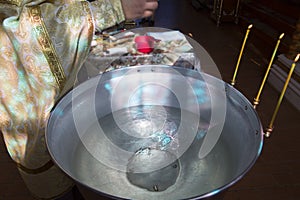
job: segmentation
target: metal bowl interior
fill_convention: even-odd
[[[240,92],[226,83],[207,74],[179,67],[157,66],[137,66],[117,70],[94,77],[79,85],[62,98],[51,114],[46,133],[46,140],[49,151],[53,159],[62,170],[77,182],[99,194],[113,198],[134,199],[199,199],[212,196],[227,188],[242,178],[253,165],[261,152],[263,141],[262,127],[258,116],[251,104]]]

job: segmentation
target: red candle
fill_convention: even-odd
[[[136,36],[135,38],[135,42],[137,50],[142,53],[150,53],[152,52],[154,48],[155,38],[151,36],[143,35],[145,36]]]

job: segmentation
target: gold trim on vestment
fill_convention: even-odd
[[[89,42],[90,43],[92,41],[94,32],[94,25],[92,16],[91,9],[90,10],[88,2],[84,1],[82,1],[82,4],[84,9],[86,13],[88,13],[87,19],[88,23],[88,32],[89,38],[88,36]]]
[[[60,89],[61,90],[62,90],[64,86],[66,81],[66,77],[62,66],[59,60],[55,50],[53,46],[43,20],[41,16],[41,11],[39,7],[40,6],[31,6],[33,7],[29,7],[29,13],[31,20],[34,25],[33,27],[36,34],[37,34],[37,38],[39,43],[42,47],[42,50],[48,62],[50,68]]]

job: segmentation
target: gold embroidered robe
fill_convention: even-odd
[[[72,87],[79,69],[86,58],[95,29],[104,29],[124,21],[124,17],[120,0],[98,0],[91,3],[77,0],[0,0],[0,79],[0,126],[7,149],[13,160],[17,163],[19,171],[27,186],[34,196],[43,199],[53,198],[62,194],[72,187],[72,181],[61,172],[51,161],[45,142],[45,129],[50,112],[58,98]]]

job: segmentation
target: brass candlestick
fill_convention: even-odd
[[[284,33],[283,33],[280,35],[274,50],[270,61],[266,72],[261,85],[257,95],[255,99],[254,97],[254,101],[253,104],[255,110],[258,105],[260,100],[260,96],[266,81],[270,70],[272,65],[277,51],[281,40],[284,36]]]
[[[245,35],[244,39],[240,52],[236,66],[232,81],[231,80],[231,85],[234,86],[236,81],[236,77],[238,70],[239,66],[242,56],[246,42],[251,28],[253,27],[252,23],[251,25],[249,25]]]
[[[274,122],[278,112],[280,106],[284,96],[286,90],[290,80],[295,67],[297,62],[298,62],[300,55],[300,54],[298,54],[295,59],[292,65],[287,78],[283,88],[277,104],[274,112],[270,123],[265,133],[266,138],[267,137],[270,137],[271,133],[272,133],[273,129]]]

